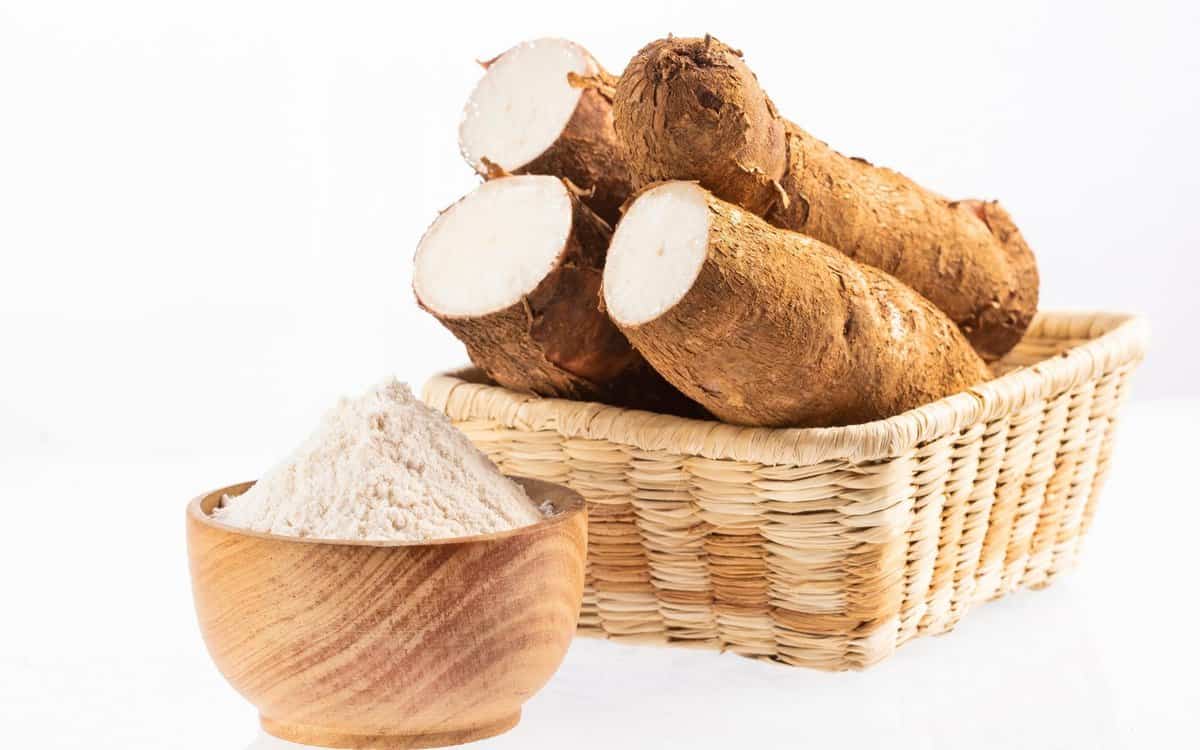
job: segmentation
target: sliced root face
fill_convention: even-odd
[[[413,280],[417,297],[433,314],[449,317],[477,317],[509,308],[531,292],[556,266],[572,229],[572,200],[562,180],[544,176],[518,176],[489,181],[444,212],[429,229],[417,248]]]
[[[520,44],[492,61],[467,103],[460,128],[460,147],[466,160],[481,174],[487,174],[486,159],[510,172],[516,172],[546,152],[557,140],[572,118],[584,90],[568,83],[568,75],[588,76],[596,73],[596,66],[586,51],[574,43],[560,39],[541,39]]]
[[[700,271],[708,251],[709,213],[705,191],[693,183],[671,182],[652,188],[641,195],[629,208],[613,236],[604,277],[604,300],[610,316],[620,325],[638,325],[657,318],[676,304],[690,289]]]

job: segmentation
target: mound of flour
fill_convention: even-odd
[[[442,538],[492,533],[534,523],[543,517],[521,487],[507,478],[444,416],[421,403],[405,384],[393,379],[377,386],[358,399],[344,399],[324,417],[315,433],[288,459],[271,470],[241,496],[227,496],[213,515],[219,521],[257,531],[312,538],[419,542]]]

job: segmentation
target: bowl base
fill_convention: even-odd
[[[300,724],[260,717],[261,726],[270,735],[294,743],[333,748],[347,748],[357,750],[403,750],[413,748],[429,748],[451,746],[483,739],[504,733],[514,727],[519,721],[521,714],[520,710],[495,722],[451,731],[419,734],[362,734],[304,724]]]

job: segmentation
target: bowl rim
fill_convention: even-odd
[[[407,541],[340,539],[302,537],[256,531],[218,521],[201,507],[216,496],[219,501],[227,494],[240,495],[254,485],[256,481],[241,482],[204,493],[192,499],[186,507],[189,520],[218,531],[277,542],[334,546],[417,548],[487,543],[544,530],[568,523],[586,511],[586,503],[578,492],[564,485],[526,477],[505,475],[522,486],[535,504],[540,506],[544,499],[539,497],[549,492],[562,493],[561,501],[554,503],[558,512],[532,524],[496,533],[442,538],[419,542]]]

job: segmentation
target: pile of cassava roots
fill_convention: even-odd
[[[1038,276],[1034,257],[1007,212],[995,201],[950,200],[891,170],[839,153],[781,116],[738,51],[713,38],[667,38],[645,45],[616,78],[576,43],[554,38],[522,43],[490,61],[466,106],[459,134],[462,154],[484,182],[439,215],[418,244],[413,277],[416,300],[464,344],[473,363],[497,384],[518,391],[753,426],[814,427],[854,424],[889,417],[975,386],[991,377],[988,365],[1017,345],[1037,310]]]

